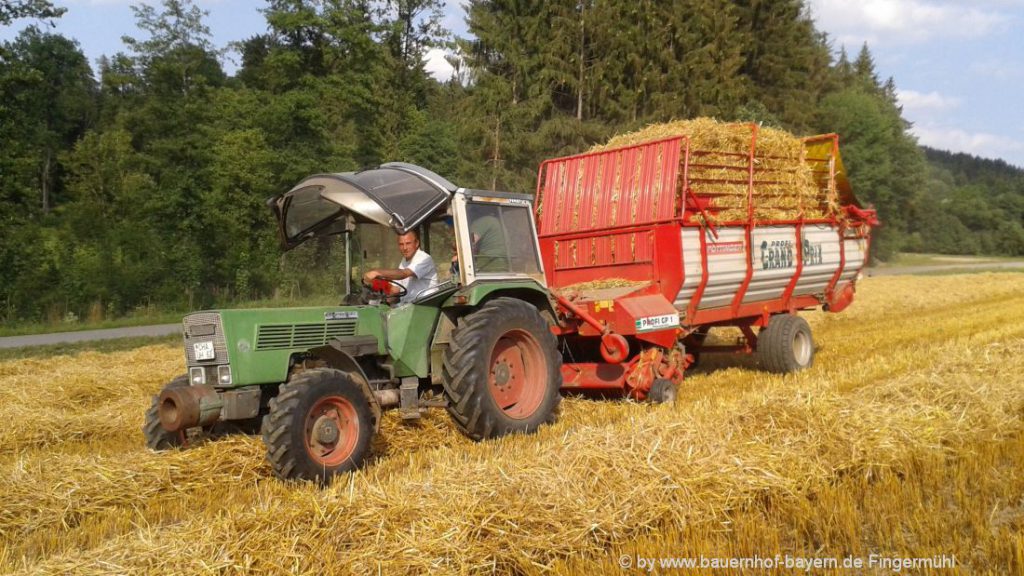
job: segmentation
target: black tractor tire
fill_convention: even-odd
[[[444,390],[448,400],[447,409],[457,427],[466,435],[475,440],[494,438],[513,433],[533,433],[543,424],[552,423],[557,419],[562,381],[561,359],[556,340],[547,323],[535,307],[527,302],[512,298],[497,298],[488,302],[476,311],[460,319],[444,357],[443,374]]]
[[[152,397],[151,405],[145,415],[145,420],[142,429],[147,447],[156,451],[164,451],[182,447],[187,445],[186,431],[170,432],[163,427],[160,421],[158,409],[160,394]],[[164,386],[164,390],[174,388],[189,386],[188,375],[182,375],[175,378]]]
[[[279,394],[269,402],[269,413],[263,417],[262,435],[267,451],[267,458],[276,476],[282,479],[298,479],[315,481],[325,484],[336,476],[359,468],[369,453],[375,425],[370,399],[363,387],[346,373],[335,369],[319,368],[300,372],[280,387]]]
[[[674,382],[668,379],[660,378],[654,381],[648,394],[648,399],[653,403],[675,403],[677,396],[677,388]]]
[[[760,365],[767,371],[780,374],[791,373],[812,367],[815,348],[810,327],[806,321],[799,316],[791,314],[779,314],[771,317],[766,328],[762,329],[758,335],[756,352]]]

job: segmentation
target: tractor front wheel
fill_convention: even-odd
[[[368,454],[375,427],[369,399],[361,386],[346,373],[332,369],[314,369],[295,374],[288,383],[281,385],[278,396],[269,401],[270,412],[263,419],[262,434],[267,450],[267,458],[276,476],[285,479],[297,478],[328,483],[334,476],[358,468]]]
[[[556,419],[562,381],[561,360],[556,340],[547,323],[533,305],[511,298],[496,298],[460,320],[444,358],[444,387],[448,400],[448,410],[458,428],[469,437],[478,440],[497,437],[512,433],[532,433],[542,424],[551,423]]]
[[[160,451],[168,450],[185,446],[186,442],[186,431],[182,430],[175,432],[168,431],[162,426],[159,415],[160,394],[153,396],[151,405],[145,415],[145,421],[142,429],[147,447],[153,450]],[[164,390],[189,386],[188,375],[180,375],[164,386]]]

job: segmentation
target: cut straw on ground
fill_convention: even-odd
[[[325,488],[273,480],[258,438],[229,437],[183,451],[152,453],[143,448],[139,428],[151,394],[181,370],[181,351],[175,347],[148,347],[131,352],[0,363],[0,490],[5,496],[0,515],[0,571],[34,573],[524,573],[594,571],[613,554],[640,543],[671,548],[675,538],[705,534],[709,546],[742,541],[749,550],[751,531],[730,533],[732,523],[770,517],[777,528],[805,526],[813,513],[853,519],[858,512],[833,486],[872,495],[873,485],[896,489],[922,474],[939,473],[945,460],[968,462],[1021,435],[1024,407],[1024,305],[1018,274],[986,274],[937,278],[870,278],[862,283],[856,303],[842,315],[809,314],[820,350],[812,370],[784,377],[766,374],[733,357],[705,358],[701,369],[688,377],[674,406],[655,406],[619,400],[566,399],[559,422],[534,434],[474,444],[457,433],[440,410],[413,426],[388,415],[371,464]],[[926,493],[891,512],[909,532],[901,540],[875,527],[889,553],[914,549],[914,542],[946,542],[976,572],[1024,565],[1000,539],[1021,503],[978,497],[977,525],[992,528],[971,538],[943,536],[941,523],[909,521]],[[777,551],[792,534],[779,532],[778,540],[764,539],[765,551]],[[839,510],[816,508],[811,496],[845,504]],[[843,540],[819,535],[820,552],[842,552],[828,547]],[[75,415],[48,434],[47,419]]]

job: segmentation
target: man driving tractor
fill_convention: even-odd
[[[367,271],[363,277],[364,283],[369,284],[376,279],[382,279],[389,280],[403,287],[406,292],[400,299],[400,303],[413,302],[420,293],[438,284],[438,276],[435,264],[431,256],[420,249],[420,241],[418,231],[411,230],[397,237],[399,250],[403,258],[396,269],[375,269]]]

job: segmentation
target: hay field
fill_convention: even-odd
[[[388,418],[371,465],[325,489],[273,480],[257,438],[233,437],[181,452],[154,454],[143,449],[139,428],[150,395],[182,369],[178,347],[154,346],[127,352],[0,362],[0,573],[385,573],[620,573],[619,556],[843,556],[956,557],[960,572],[1002,574],[1024,571],[1024,274],[982,274],[959,276],[867,278],[862,282],[855,305],[840,315],[808,314],[820,349],[813,370],[786,378],[757,372],[737,358],[708,359],[701,372],[689,377],[674,407],[605,400],[567,399],[559,422],[536,435],[475,444],[460,437],[440,411],[411,427]]]

